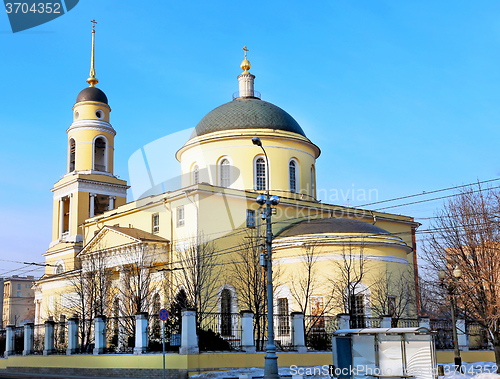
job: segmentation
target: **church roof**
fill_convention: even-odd
[[[120,233],[124,234],[130,237],[141,241],[160,242],[169,242],[169,240],[154,234],[138,229],[129,227],[109,226],[105,226],[105,228],[116,231]]]
[[[301,235],[315,234],[360,233],[391,235],[391,233],[379,227],[372,224],[354,219],[332,217],[330,218],[322,218],[305,220],[293,224],[287,227],[278,233],[276,237],[291,237]]]
[[[214,132],[220,131],[240,129],[266,129],[281,130],[296,133],[305,137],[305,133],[295,119],[285,111],[274,104],[255,98],[246,97],[242,98],[241,97],[216,108],[210,112],[199,122],[194,131],[191,138]]]
[[[90,87],[88,87],[84,89],[78,94],[76,102],[90,101],[94,101],[103,103],[108,104],[108,101],[107,97],[103,91],[98,88],[94,86]]]

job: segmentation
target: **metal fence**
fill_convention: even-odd
[[[309,350],[321,351],[330,350],[332,345],[332,333],[339,328],[336,316],[312,315],[306,315],[304,318],[304,325],[306,345]]]
[[[148,316],[148,340],[149,342],[148,351],[163,351],[163,324],[165,328],[165,347],[166,351],[178,352],[181,342],[181,322],[174,317],[170,317],[166,322],[161,321],[158,314],[153,314]]]
[[[200,351],[211,351],[216,350],[220,351],[231,350],[242,350],[241,339],[241,316],[237,313],[202,313],[199,318],[199,326],[198,330],[199,344]]]

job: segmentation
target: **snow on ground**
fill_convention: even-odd
[[[453,363],[443,364],[445,371],[445,375],[444,379],[500,379],[500,375],[496,374],[496,365],[491,362],[483,362],[469,363],[463,362],[462,364],[465,369],[465,374],[454,372]],[[264,368],[245,368],[221,372],[216,372],[200,374],[191,376],[192,379],[220,379],[229,377],[238,378],[240,374],[247,374],[250,378],[255,377],[263,377],[264,372]],[[328,369],[328,365],[324,366],[308,367],[309,368],[301,367],[302,371],[300,372],[295,368],[279,368],[279,375],[286,375],[310,373],[314,373],[317,375],[304,375],[304,378],[311,379],[332,379],[327,373]]]

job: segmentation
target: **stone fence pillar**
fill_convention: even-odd
[[[466,331],[466,324],[464,319],[456,319],[457,336],[459,349],[462,351],[467,351],[469,350],[468,337]]]
[[[419,327],[424,327],[428,329],[430,329],[430,318],[427,316],[419,316],[418,319]]]
[[[68,344],[66,352],[67,355],[71,355],[77,353],[79,348],[79,344],[78,331],[79,322],[78,318],[74,317],[68,320]]]
[[[45,343],[43,353],[44,356],[48,355],[53,354],[57,351],[55,351],[54,338],[54,330],[55,322],[52,320],[48,320],[46,321],[45,322]]]
[[[147,351],[148,343],[148,312],[140,312],[135,315],[136,325],[134,354],[142,354]]]
[[[181,311],[182,317],[181,345],[179,353],[183,355],[192,354],[199,354],[198,341],[196,331],[196,310],[192,309],[185,309]]]
[[[7,325],[6,328],[6,344],[4,356],[7,357],[10,355],[14,355],[15,353],[15,325]]]
[[[380,316],[380,328],[391,328],[392,324],[391,326],[392,317],[389,315],[384,315]]]
[[[106,347],[106,335],[105,324],[106,316],[100,315],[95,317],[94,321],[95,341],[95,346],[93,351],[93,355],[104,354]]]
[[[337,317],[338,325],[338,329],[350,329],[350,316],[347,314],[338,314]]]
[[[243,350],[247,353],[255,353],[256,351],[254,336],[253,326],[254,314],[251,310],[244,310],[240,312],[241,318],[241,327],[242,331],[241,334],[242,346]]]
[[[28,323],[24,325],[24,349],[22,353],[24,355],[29,355],[34,353],[34,323]]]
[[[291,316],[292,322],[293,340],[293,344],[299,353],[307,353],[307,348],[305,345],[305,338],[304,319],[304,315],[299,312],[292,312]]]

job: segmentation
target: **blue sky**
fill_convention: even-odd
[[[500,136],[500,3],[496,1],[469,2],[397,1],[256,1],[249,3],[222,1],[158,2],[104,1],[83,0],[67,15],[28,31],[12,34],[6,13],[0,15],[1,60],[0,127],[3,144],[0,150],[0,259],[41,262],[51,239],[52,195],[50,189],[66,170],[67,129],[72,120],[72,107],[79,91],[85,88],[90,66],[91,19],[96,18],[96,75],[109,99],[112,124],[116,130],[115,174],[128,180],[128,159],[136,150],[161,137],[195,126],[208,111],[230,100],[236,90],[243,45],[247,45],[257,88],[263,99],[282,107],[298,121],[310,139],[323,149],[317,164],[317,187],[328,192],[353,189],[376,189],[380,200],[499,177],[498,141]],[[431,217],[440,203],[435,201],[391,210],[419,218]],[[21,274],[33,269],[16,263],[0,261],[0,275]],[[351,206],[365,203],[349,197]],[[345,205],[347,200],[322,199]]]

